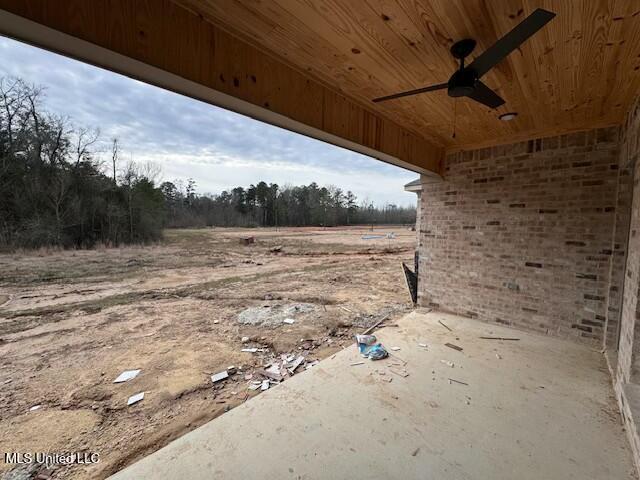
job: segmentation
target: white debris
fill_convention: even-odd
[[[394,351],[398,351],[402,349],[401,348],[396,346],[392,346],[391,348],[390,346],[390,350]]]
[[[358,361],[360,362],[355,362],[351,363],[351,366],[354,366],[366,364],[365,363],[364,361]]]
[[[262,391],[268,390],[270,385],[270,383],[268,379],[264,379],[260,387]]]
[[[140,401],[144,398],[144,392],[140,392],[140,393],[130,396],[127,401],[127,406],[133,405],[134,404]]]
[[[291,374],[293,374],[295,371],[302,363],[305,359],[305,357],[303,356],[298,356],[296,360],[292,363],[290,368],[288,369]]]
[[[502,359],[501,355],[497,353],[495,353],[497,359]]]
[[[283,323],[288,324],[294,324],[295,322],[295,320],[291,318],[285,318],[283,321]]]
[[[248,336],[244,336],[241,338],[241,342],[244,343],[246,343],[250,341],[250,338]]]
[[[41,408],[41,405],[34,405],[36,406],[32,406],[29,410],[30,411],[35,411]]]
[[[273,374],[280,375],[281,371],[281,368],[279,364],[278,363],[274,363],[269,367],[265,369],[265,371]]]
[[[267,305],[248,308],[238,314],[237,320],[240,324],[251,325],[276,326],[282,324],[285,320],[296,318],[300,320],[299,315],[305,316],[313,313],[318,308],[316,305],[307,303],[290,303],[282,305]]]
[[[139,374],[141,370],[137,369],[138,370],[130,370],[122,372],[114,381],[113,383],[120,383],[128,381],[134,378]]]
[[[418,343],[418,347],[419,346],[423,348],[427,348],[429,346],[425,343]]]
[[[454,363],[446,360],[440,360],[441,362],[442,363],[452,368],[454,368]]]
[[[252,347],[254,348],[244,348],[241,350],[242,352],[255,353],[258,351],[258,348]]]
[[[211,375],[211,381],[214,383],[225,379],[228,378],[229,375],[226,369],[224,371]]]
[[[249,389],[253,391],[258,389],[261,388],[261,383],[257,384],[253,384],[248,387]]]

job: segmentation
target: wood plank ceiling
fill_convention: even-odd
[[[474,147],[621,123],[633,99],[640,95],[640,0],[490,0],[253,0],[175,0],[180,4],[227,31],[272,54],[405,127],[448,150]],[[556,18],[484,77],[484,81],[507,101],[496,111],[464,98],[454,101],[443,90],[377,104],[371,103],[371,98],[446,81],[458,65],[449,52],[450,45],[463,38],[473,38],[479,43],[470,59],[479,54],[538,7],[556,12]],[[499,121],[497,115],[514,110],[519,114],[512,122]],[[456,114],[456,134],[453,138],[454,110]]]

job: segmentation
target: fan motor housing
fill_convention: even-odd
[[[448,82],[448,95],[452,97],[458,97],[470,95],[474,91],[476,82],[478,78],[477,74],[471,69],[466,68],[457,71],[452,75]]]

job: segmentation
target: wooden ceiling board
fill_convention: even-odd
[[[549,135],[620,123],[634,98],[640,94],[640,2],[635,0],[350,0],[174,0],[180,5],[203,16],[206,20],[280,58],[293,67],[306,72],[325,84],[436,144],[449,150],[509,142],[513,139]],[[466,98],[453,100],[443,90],[376,104],[370,102],[375,97],[446,81],[457,66],[448,49],[456,41],[469,36],[479,42],[468,61],[482,52],[537,8],[544,8],[558,14],[554,19],[485,76],[482,80],[506,99],[506,104],[495,111]],[[496,116],[507,111],[518,111],[517,120],[502,123]],[[454,113],[456,134],[453,138]]]

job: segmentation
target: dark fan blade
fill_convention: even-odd
[[[480,81],[478,81],[475,86],[474,90],[472,94],[468,95],[468,97],[489,107],[494,109],[504,104],[506,102],[491,89],[487,85]]]
[[[475,59],[468,67],[476,72],[479,78],[487,72],[534,34],[555,17],[555,13],[542,9],[537,9],[519,24]]]
[[[430,86],[404,92],[377,98],[372,100],[372,101],[376,103],[384,101],[403,97],[442,89],[447,88],[448,83],[443,83]]]

